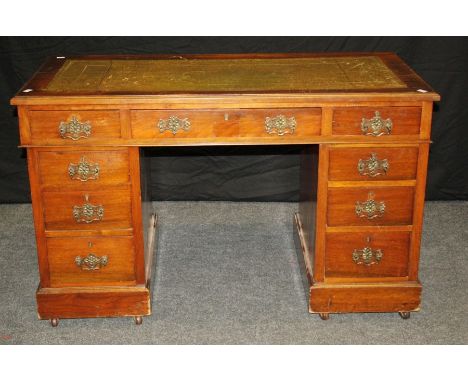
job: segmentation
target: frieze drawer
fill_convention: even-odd
[[[234,137],[243,138],[260,138],[283,139],[302,137],[319,136],[321,129],[321,108],[297,108],[295,109],[250,109],[232,110],[228,109],[222,110],[173,110],[169,111],[155,110],[135,110],[131,112],[132,136],[136,140],[147,139],[171,139],[184,138],[201,139],[230,138]]]
[[[110,139],[117,139],[121,138],[120,114],[119,110],[107,111],[86,111],[82,110],[72,111],[38,111],[34,110],[29,112],[29,120],[32,142],[36,144],[73,145],[87,144],[97,142],[105,142]]]
[[[373,107],[354,107],[338,108],[334,109],[333,116],[332,131],[333,135],[354,135],[365,136],[371,138],[399,135],[419,135],[421,119],[421,108],[415,107],[382,107],[377,106]]]

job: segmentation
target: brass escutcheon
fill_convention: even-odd
[[[73,217],[77,223],[91,223],[94,221],[102,221],[104,214],[104,207],[101,205],[93,205],[89,203],[89,195],[85,195],[85,203],[81,206],[73,206]]]
[[[374,200],[374,193],[370,192],[368,195],[368,199],[364,202],[357,201],[355,204],[355,212],[358,217],[365,217],[370,220],[379,217],[383,216],[386,207],[385,202],[378,202]]]
[[[75,264],[83,270],[89,271],[93,271],[98,270],[107,265],[108,263],[108,258],[107,256],[103,256],[99,257],[94,254],[90,253],[86,257],[82,258],[83,257],[77,256],[75,259]]]
[[[176,116],[170,116],[167,120],[161,119],[159,120],[158,125],[158,126],[160,133],[162,133],[166,131],[170,131],[174,136],[179,130],[185,131],[189,131],[191,126],[191,121],[187,118],[180,118]]]
[[[370,119],[362,118],[361,127],[362,133],[365,135],[376,136],[387,135],[391,134],[393,124],[390,118],[386,119],[382,118],[379,111],[375,111],[375,115]]]
[[[352,255],[352,260],[358,265],[363,265],[368,266],[380,263],[383,256],[383,251],[380,249],[375,249],[375,250],[370,247],[366,247],[360,250],[354,248]]]
[[[94,180],[98,179],[100,170],[99,164],[95,163],[87,162],[86,158],[83,156],[78,164],[70,163],[68,167],[68,173],[71,179],[75,180],[79,180],[83,182],[90,180]]]
[[[371,153],[371,157],[367,160],[359,159],[357,167],[359,174],[364,176],[366,175],[369,177],[376,177],[380,175],[386,175],[389,168],[389,163],[387,159],[378,160],[376,153]]]
[[[279,115],[275,117],[265,117],[265,129],[268,134],[277,134],[278,136],[282,136],[286,134],[294,134],[297,124],[294,116],[292,117],[287,117],[283,115]]]
[[[73,115],[68,122],[63,122],[65,121],[60,122],[59,127],[59,132],[60,136],[64,139],[68,139],[77,140],[83,138],[87,138],[91,135],[92,129],[90,122],[80,122],[77,117]]]

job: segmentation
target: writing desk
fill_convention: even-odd
[[[327,319],[330,313],[359,312],[399,312],[404,319],[419,308],[421,292],[418,270],[432,106],[440,97],[393,53],[361,53],[356,54],[299,54],[111,56],[59,57],[48,60],[11,101],[18,106],[21,146],[27,149],[40,278],[37,299],[39,319],[50,319],[53,326],[62,318],[133,316],[137,324],[142,323],[142,316],[151,314],[151,275],[157,218],[148,199],[148,171],[143,146],[246,145],[302,145],[300,203],[294,220],[309,282],[309,311]]]

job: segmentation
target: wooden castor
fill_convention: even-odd
[[[329,317],[329,313],[319,313],[320,318],[323,320],[327,320],[331,317]]]
[[[399,312],[399,316],[400,315],[402,319],[409,319],[410,317],[410,312]]]
[[[134,318],[136,326],[137,325],[141,325],[143,320],[142,317],[143,316],[135,316]]]
[[[51,320],[50,318],[50,323],[52,327],[57,327],[59,323],[59,319],[57,318],[52,318]]]

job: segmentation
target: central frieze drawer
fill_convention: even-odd
[[[51,287],[80,286],[118,286],[135,285],[135,254],[133,237],[87,237],[47,238],[47,249]]]
[[[88,191],[58,192],[43,192],[45,230],[91,230],[114,229],[128,229],[132,227],[131,216],[131,196],[130,187],[123,189],[115,189],[103,191],[98,191],[94,190]]]
[[[121,138],[120,113],[119,110],[99,111],[75,110],[77,111],[29,111],[29,121],[31,133],[31,138],[34,143],[62,145],[77,145],[87,142],[104,142],[109,139],[116,139]]]
[[[129,173],[128,150],[108,150],[102,151],[98,150],[72,151],[38,151],[37,155],[38,159],[38,166],[40,181],[43,189],[70,187],[79,190],[108,186],[128,184],[130,179]]]
[[[274,138],[303,137],[320,135],[321,125],[321,108],[298,108],[296,109],[248,109],[232,110],[228,109],[222,110],[172,110],[168,111],[158,110],[135,110],[131,112],[132,137],[136,139],[200,138],[259,137],[265,138],[269,137]]]
[[[414,187],[394,187],[330,188],[328,191],[328,203],[327,222],[328,226],[363,226],[386,225],[411,225],[413,215]]]

